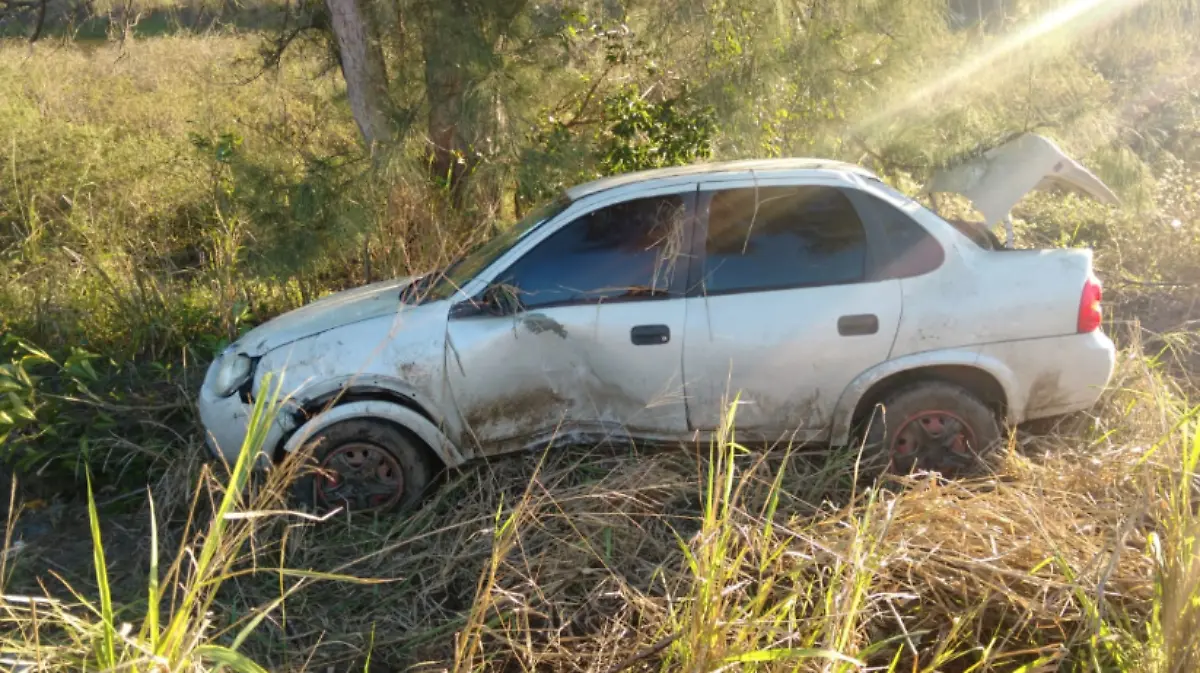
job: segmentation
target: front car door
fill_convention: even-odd
[[[489,279],[489,291],[506,298],[510,310],[472,315],[452,310],[447,329],[447,379],[468,435],[486,453],[538,444],[564,433],[626,433],[677,436],[687,433],[687,418],[683,399],[682,364],[687,256],[695,199],[695,185],[688,189],[568,209],[561,217],[567,224],[550,224],[546,234]]]
[[[696,253],[701,255],[690,282],[684,363],[688,386],[690,424],[697,430],[715,430],[732,399],[739,395],[734,427],[739,436],[773,440],[820,441],[828,433],[834,408],[844,388],[861,372],[888,358],[899,322],[902,300],[899,280],[875,274],[874,227],[865,225],[845,184],[797,184],[775,178],[700,184]]]

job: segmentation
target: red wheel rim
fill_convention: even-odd
[[[330,452],[320,463],[315,486],[317,498],[325,506],[341,506],[354,511],[361,511],[387,508],[398,503],[404,492],[403,470],[394,456],[384,448],[368,443],[355,442],[342,445]]]
[[[891,455],[895,458],[903,458],[924,453],[946,451],[953,455],[964,456],[969,455],[976,445],[974,430],[960,416],[944,410],[929,410],[917,413],[904,420],[897,429],[890,446]]]

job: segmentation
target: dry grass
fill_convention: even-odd
[[[1139,358],[1130,358],[1098,416],[1063,434],[1014,444],[1001,473],[990,479],[947,484],[921,475],[877,484],[853,483],[853,457],[742,453],[727,441],[714,452],[670,451],[630,457],[610,448],[559,451],[476,469],[453,480],[424,512],[407,521],[360,521],[292,526],[286,538],[291,564],[394,581],[390,585],[352,588],[324,583],[288,599],[287,620],[254,644],[257,656],[299,671],[311,658],[356,671],[368,657],[381,671],[405,668],[471,670],[714,670],[728,665],[775,670],[858,670],[861,663],[899,670],[1194,670],[1200,659],[1185,632],[1164,627],[1163,594],[1174,596],[1173,619],[1194,625],[1197,613],[1177,596],[1196,596],[1196,567],[1180,575],[1151,549],[1156,544],[1184,545],[1197,520],[1171,493],[1189,493],[1195,465],[1181,473],[1187,435],[1171,429],[1186,409],[1168,382]],[[251,606],[269,599],[262,586],[242,585],[238,595]]]
[[[1050,436],[1015,435],[998,474],[988,479],[947,483],[919,475],[876,483],[854,478],[854,455],[740,449],[735,440],[736,418],[729,418],[724,440],[712,446],[643,453],[620,447],[554,450],[483,465],[452,476],[425,509],[407,519],[352,518],[315,523],[286,514],[245,529],[242,557],[222,574],[207,633],[226,646],[253,615],[266,615],[239,645],[243,654],[273,670],[532,670],[612,672],[622,670],[863,670],[864,666],[907,671],[1123,670],[1189,672],[1200,666],[1200,648],[1190,635],[1198,625],[1195,492],[1200,436],[1176,383],[1143,357],[1128,356],[1096,415],[1074,419]],[[115,602],[135,611],[137,586],[133,583]],[[328,574],[351,575],[367,582],[330,581]],[[58,636],[45,629],[37,632],[43,647]],[[200,550],[201,535],[183,548]]]

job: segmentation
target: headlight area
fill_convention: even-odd
[[[212,390],[218,397],[227,397],[235,393],[252,379],[255,366],[255,360],[243,354],[225,353],[222,357],[212,381]]]

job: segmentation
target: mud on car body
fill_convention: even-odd
[[[854,164],[791,159],[703,164],[617,176],[574,187],[449,267],[424,276],[386,281],[331,296],[265,323],[232,345],[213,363],[200,392],[199,409],[213,453],[232,460],[241,448],[251,407],[269,372],[290,401],[273,423],[262,451],[266,463],[300,451],[322,468],[298,482],[298,496],[320,507],[401,508],[416,505],[436,471],[482,456],[566,441],[616,438],[644,441],[702,440],[718,429],[730,395],[739,394],[738,439],[846,444],[864,435],[871,453],[898,469],[968,470],[999,440],[1001,426],[1084,409],[1096,401],[1114,370],[1114,346],[1101,330],[1100,289],[1089,250],[994,250]]]

